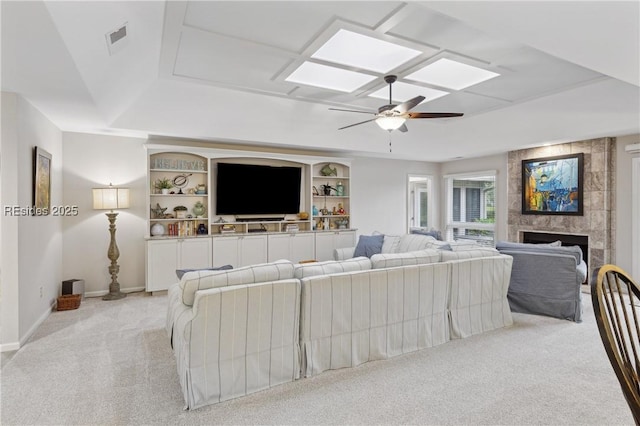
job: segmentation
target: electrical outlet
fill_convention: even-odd
[[[43,286],[40,286],[40,298],[43,298]]]

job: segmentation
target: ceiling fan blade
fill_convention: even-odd
[[[407,125],[403,123],[397,130],[399,130],[401,132],[407,132],[408,130]]]
[[[362,124],[376,120],[376,118],[371,119],[346,126],[339,128],[338,130],[346,129],[347,128]]]
[[[459,117],[465,115],[462,113],[440,113],[414,112],[411,112],[407,113],[408,118],[440,118],[455,117]]]
[[[393,109],[401,113],[404,113],[410,110],[417,105],[422,102],[426,98],[423,96],[418,96],[416,97],[411,99],[405,102],[398,105],[394,108]]]
[[[343,109],[333,108],[329,108],[329,110],[337,111],[350,112],[360,113],[369,114],[376,114],[376,112],[368,111],[355,110]]]

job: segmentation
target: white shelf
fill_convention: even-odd
[[[206,174],[208,170],[198,170],[178,169],[151,169],[148,171],[152,172],[156,172],[177,173],[181,174],[185,173],[194,173]]]

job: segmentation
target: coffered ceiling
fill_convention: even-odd
[[[18,2],[2,1],[2,90],[20,93],[63,130],[192,139],[338,152],[344,155],[361,155],[436,161],[480,156],[547,143],[640,133],[640,10],[638,1],[540,2],[424,2],[236,1]],[[389,70],[373,71],[351,64],[341,64],[313,55],[341,29],[418,51],[416,55]],[[372,122],[342,130],[338,128],[367,119],[366,115],[328,110],[332,108],[375,110],[388,102],[384,74],[396,74],[394,104],[435,88],[447,94],[414,107],[415,112],[463,112],[463,118],[408,120],[406,133],[384,131]],[[458,90],[409,79],[410,75],[443,57],[500,74],[495,78]],[[360,72],[371,81],[349,92],[292,82],[289,76],[306,62],[334,69]],[[105,36],[125,25],[127,36],[109,48]]]

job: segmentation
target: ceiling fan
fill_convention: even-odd
[[[431,113],[425,112],[410,112],[410,110],[422,102],[426,98],[423,96],[418,96],[398,105],[392,104],[392,84],[397,80],[397,76],[393,75],[388,75],[384,77],[385,82],[389,84],[389,104],[379,107],[377,112],[332,108],[328,109],[336,111],[352,112],[368,114],[374,114],[374,118],[339,128],[341,130],[369,122],[374,121],[383,129],[388,131],[397,130],[405,133],[408,129],[405,123],[406,119],[431,118],[442,118],[463,116],[463,113],[449,113],[435,112]]]

